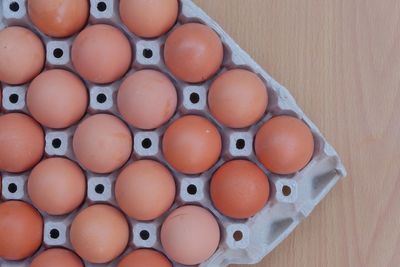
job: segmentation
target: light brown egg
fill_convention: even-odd
[[[28,170],[38,163],[42,157],[44,150],[44,134],[42,129],[39,124],[27,115],[18,113],[11,113],[0,116],[0,170],[15,173],[23,172]]]
[[[212,256],[218,247],[220,239],[220,230],[216,219],[209,211],[203,208],[195,206],[184,206],[173,211],[166,219],[162,225],[160,237],[162,245],[166,253],[170,258],[178,263],[185,265],[194,265],[202,263]]]
[[[189,23],[178,27],[167,38],[164,49],[164,59],[167,66],[174,76],[184,81],[191,83],[198,83],[207,80],[217,72],[221,66],[224,52],[222,43],[218,35],[209,27],[205,25],[197,23]]]
[[[72,62],[77,72],[84,78],[94,83],[103,84],[114,82],[123,76],[129,69],[132,59],[132,54],[130,42],[124,34],[118,29],[112,26],[104,24],[95,24],[97,25],[90,26],[81,31],[74,41],[72,47]]]
[[[170,261],[162,254],[161,253],[151,249],[140,249],[132,252],[123,258],[120,262],[117,267],[172,267],[172,265]]]
[[[80,164],[81,164],[90,171],[98,173],[109,173],[114,171],[123,166],[127,161],[131,155],[133,143],[131,133],[127,126],[118,118],[112,115],[104,114],[98,114],[90,117],[81,122],[75,132],[73,139],[73,149],[76,157]]]
[[[77,164],[67,159],[61,158],[49,158],[39,163],[32,171],[29,176],[27,187],[29,196],[35,206],[49,214],[54,215],[64,215],[76,209],[83,201],[86,195],[86,179],[84,174]]]
[[[44,126],[57,129],[66,128],[74,124],[80,120],[86,112],[88,101],[88,94],[84,83],[76,76],[69,71],[55,69],[53,70],[45,71],[35,78],[29,86],[26,99],[28,108],[33,117]]]
[[[236,219],[246,219],[251,217],[258,213],[267,203],[269,195],[269,185],[268,178],[260,168],[255,164],[246,160],[236,160],[225,163],[213,174],[210,186],[210,193],[214,206],[224,215]]]
[[[42,242],[43,226],[43,220],[39,212],[30,205],[21,201],[8,201],[0,204],[0,258],[8,260],[22,260],[32,255],[40,246]]]
[[[176,22],[178,14],[179,5],[177,0],[154,0],[150,1],[146,0],[120,0],[120,15],[123,22],[131,32],[141,37],[148,38],[152,38],[160,36],[167,32]]]
[[[310,128],[303,122],[296,118],[288,116],[279,116],[273,118],[265,123],[258,132],[255,139],[255,150],[257,157],[266,168],[275,173],[280,174],[291,174],[300,170],[306,166],[312,157],[314,149],[314,140]]]
[[[115,196],[119,206],[127,215],[137,220],[141,220],[146,221],[156,219],[168,210],[173,204],[175,197],[175,182],[174,178],[167,168],[155,161],[149,160],[141,160],[133,163],[126,167],[119,175],[116,181],[115,188]]]
[[[87,21],[89,14],[89,5],[88,0],[50,0],[52,1],[44,0],[28,0],[28,14],[33,24],[42,32],[48,35],[48,36],[60,38],[71,36],[83,28]]]
[[[187,174],[197,174],[208,170],[217,162],[221,153],[222,145],[221,136],[217,128],[209,121],[203,117],[190,115],[188,116],[182,117],[171,124],[165,132],[162,143],[163,153],[166,159],[171,166],[178,171]]]
[[[74,253],[66,249],[58,248],[49,249],[44,251],[34,258],[29,267],[56,267],[54,266],[61,267],[84,267],[81,259]]]
[[[45,54],[44,47],[41,40],[31,31],[22,27],[14,26],[12,27],[8,27],[0,31],[0,80],[8,84],[16,85],[25,83],[31,81],[34,77],[40,73],[43,68],[45,59]]]
[[[208,102],[211,113],[219,122],[230,128],[243,128],[251,126],[259,120],[264,114],[267,108],[268,98],[267,88],[261,79],[255,74],[249,71],[240,69],[236,69],[225,72],[214,81],[209,89]]]
[[[81,211],[73,221],[70,230],[70,237],[71,243],[76,253],[84,259],[92,263],[107,263],[118,257],[125,249],[128,243],[129,237],[129,227],[125,218],[121,212],[111,206],[105,205],[93,205]]]
[[[175,87],[168,77],[160,72],[153,70],[142,70],[130,75],[121,85],[118,92],[118,109],[126,121],[137,128],[149,130],[159,127],[170,119],[175,112],[177,104],[177,93]]]

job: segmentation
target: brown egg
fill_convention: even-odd
[[[149,160],[141,160],[127,166],[119,175],[116,181],[115,188],[115,196],[119,206],[127,215],[137,220],[142,220],[146,221],[156,219],[168,210],[173,204],[175,197],[175,182],[174,178],[167,168],[155,161]]]
[[[72,62],[77,72],[84,78],[94,83],[103,84],[114,82],[123,76],[129,69],[132,59],[132,55],[131,46],[126,36],[118,29],[112,26],[101,24],[97,24],[86,28],[77,36],[72,45]]]
[[[140,249],[132,252],[123,258],[117,267],[172,267],[172,265],[170,261],[162,254],[161,253],[151,249]]]
[[[106,114],[99,114],[87,118],[81,123],[79,125],[75,132],[73,139],[73,148],[76,158],[84,167],[93,172],[100,173],[109,173],[114,171],[123,166],[123,164],[127,162],[131,154],[133,145],[132,136],[127,126],[118,118],[114,116]]]
[[[217,162],[221,153],[222,143],[220,134],[215,126],[209,121],[203,117],[190,115],[180,118],[170,125],[164,134],[162,146],[164,155],[169,164],[178,171],[187,174],[197,174],[208,170]]]
[[[87,0],[54,0],[50,1],[46,0],[28,0],[28,14],[33,24],[42,32],[52,37],[62,38],[70,36],[74,34],[84,27],[87,21],[89,14],[89,4]]]
[[[15,26],[3,29],[0,33],[0,80],[8,84],[16,85],[25,83],[31,81],[34,77],[40,73],[43,68],[45,59],[45,52],[42,42],[34,33],[27,29],[22,27]]]
[[[185,265],[194,265],[202,263],[212,256],[218,247],[220,239],[220,230],[217,221],[209,211],[203,208],[195,206],[184,206],[173,211],[166,219],[162,226],[160,235],[162,245],[167,255],[176,262]]]
[[[40,246],[42,242],[43,224],[43,220],[40,214],[30,205],[24,202],[18,201],[8,201],[0,204],[0,258],[8,260],[22,260],[32,255]]]
[[[224,73],[213,82],[209,90],[208,100],[210,111],[215,118],[221,123],[228,127],[235,128],[243,128],[251,126],[259,120],[264,114],[266,110],[268,102],[268,95],[266,86],[260,78],[255,74],[249,71],[240,69],[235,69]]]
[[[153,70],[142,70],[130,75],[121,85],[118,92],[118,109],[128,123],[137,128],[148,130],[158,128],[172,117],[175,112],[177,104],[177,93],[174,85],[165,75],[160,72]]]
[[[279,116],[273,118],[265,123],[258,132],[255,139],[255,150],[257,157],[266,168],[275,173],[280,174],[291,174],[300,170],[306,166],[312,157],[314,149],[314,140],[311,131],[305,123],[298,119],[288,116]]]
[[[148,38],[152,38],[160,36],[167,32],[176,22],[178,14],[179,5],[177,0],[154,0],[150,1],[146,0],[120,0],[120,15],[123,22],[131,32],[141,37]]]
[[[121,212],[111,206],[105,205],[93,205],[81,211],[73,221],[70,230],[70,237],[71,243],[76,253],[84,259],[92,263],[106,263],[111,261],[118,257],[125,249],[128,243],[129,237],[129,227],[125,218]]]
[[[64,70],[50,70],[42,73],[33,80],[28,89],[26,99],[28,108],[33,117],[44,126],[51,128],[59,129],[68,127],[74,124],[80,120],[86,112],[88,101],[88,96],[86,88],[83,82],[76,75]]]
[[[224,52],[222,43],[218,35],[209,27],[198,23],[188,23],[176,28],[169,36],[166,41],[164,51],[164,59],[167,66],[174,76],[184,81],[192,83],[198,83],[207,80],[217,72],[221,66]]]
[[[267,203],[269,195],[269,185],[268,178],[260,168],[255,164],[246,160],[236,160],[225,163],[213,174],[210,186],[210,193],[214,206],[224,215],[236,219],[246,219],[253,216],[261,210]]]
[[[39,163],[32,171],[29,176],[27,187],[29,196],[35,206],[49,214],[54,215],[64,215],[76,209],[83,201],[86,195],[86,179],[84,174],[77,164],[67,159],[61,158],[49,158]]]
[[[27,115],[18,113],[10,113],[5,115],[0,116],[0,170],[10,172],[17,173],[26,171],[31,168],[37,163],[39,162],[42,157],[44,150],[44,134],[40,125]]]
[[[55,248],[46,250],[35,257],[29,267],[56,267],[54,266],[61,267],[84,267],[81,259],[74,253],[66,249],[58,248]]]

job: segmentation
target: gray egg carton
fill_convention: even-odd
[[[130,127],[134,138],[133,154],[129,162],[140,159],[154,159],[163,163],[173,172],[177,186],[177,194],[176,201],[170,211],[162,217],[152,222],[140,222],[127,218],[131,227],[131,235],[128,247],[123,256],[138,248],[152,248],[163,251],[159,239],[160,226],[165,218],[174,208],[187,204],[200,205],[210,210],[219,220],[221,232],[221,241],[218,249],[212,257],[199,266],[206,267],[226,266],[230,264],[253,264],[258,262],[270,252],[290,234],[303,219],[307,217],[346,172],[335,150],[331,147],[311,120],[304,114],[286,88],[279,84],[265,71],[224,32],[222,28],[190,0],[181,0],[180,13],[177,25],[189,22],[197,22],[204,23],[213,28],[220,36],[225,46],[224,63],[219,73],[231,68],[245,68],[253,71],[261,77],[268,88],[269,100],[268,112],[261,121],[249,128],[238,130],[229,129],[221,125],[210,115],[207,105],[207,91],[212,79],[200,85],[187,84],[174,78],[164,65],[162,54],[163,46],[167,35],[151,40],[141,39],[129,32],[119,19],[117,0],[91,0],[89,24],[106,23],[120,28],[130,39],[134,53],[134,58],[131,72],[146,68],[158,69],[168,75],[173,81],[178,91],[179,101],[177,113],[166,125],[154,131],[143,131]],[[166,128],[173,121],[186,114],[196,114],[206,117],[217,125],[223,137],[223,152],[219,161],[213,168],[199,176],[184,175],[173,170],[164,159],[161,152],[161,138]],[[225,162],[233,159],[249,159],[263,169],[270,179],[271,193],[269,201],[265,208],[255,216],[247,220],[233,220],[222,215],[212,205],[209,194],[209,181],[213,172]],[[282,176],[271,173],[263,167],[254,155],[253,140],[256,133],[263,123],[273,116],[286,114],[304,120],[312,130],[315,141],[315,152],[312,160],[302,171],[290,176]],[[52,39],[39,32],[30,22],[26,12],[26,0],[2,0],[0,7],[0,29],[9,26],[18,25],[30,28],[40,36],[46,48],[46,69],[59,68],[74,71],[70,58],[70,46],[75,36],[65,39]],[[43,244],[35,256],[46,248],[57,247],[72,248],[68,236],[70,223],[79,211],[75,211],[67,216],[52,216],[42,213],[45,221]],[[107,203],[116,207],[113,186],[119,170],[109,175],[99,175],[86,171],[87,179],[87,198],[79,210],[95,203]],[[109,113],[121,117],[116,107],[116,96],[121,80],[108,85],[97,85],[86,82],[90,99],[87,116],[98,113]],[[45,129],[46,136],[45,157],[61,156],[75,160],[71,145],[76,125],[65,130],[57,130]],[[26,189],[26,181],[30,172],[19,174],[2,173],[2,200],[16,199],[30,202]],[[27,85],[15,86],[3,84],[2,113],[15,112],[29,113],[25,104],[25,96]],[[0,267],[28,266],[33,257],[21,262],[8,262],[0,258]],[[108,264],[98,265],[85,262],[85,266],[116,266],[120,258]],[[183,266],[175,263],[174,266]]]

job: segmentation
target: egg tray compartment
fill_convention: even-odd
[[[224,32],[222,28],[190,0],[180,0],[180,14],[177,25],[189,22],[200,22],[212,27],[220,36],[224,44],[225,52],[223,65],[219,73],[231,68],[242,68],[251,70],[259,75],[267,85],[269,98],[268,111],[262,120],[248,129],[236,130],[226,128],[217,122],[209,113],[207,106],[207,90],[212,80],[196,85],[184,83],[174,78],[165,67],[162,56],[163,45],[168,34],[157,39],[148,40],[141,39],[129,32],[119,19],[117,0],[91,0],[89,24],[104,23],[118,27],[130,38],[135,54],[131,72],[146,68],[157,69],[167,74],[173,80],[178,92],[179,101],[177,113],[166,125],[154,131],[143,131],[130,127],[134,137],[134,145],[132,157],[128,163],[138,159],[155,159],[169,167],[176,179],[177,195],[174,205],[165,215],[152,222],[140,222],[129,218],[131,235],[128,248],[121,257],[108,264],[92,264],[85,261],[85,266],[116,266],[122,256],[138,248],[152,248],[163,251],[158,237],[162,222],[170,212],[178,206],[189,204],[201,205],[207,208],[218,218],[221,230],[221,240],[219,248],[212,257],[199,266],[226,266],[230,264],[250,264],[257,263],[289,235],[303,219],[307,217],[315,207],[346,173],[338,155],[309,118],[304,114],[286,88],[279,84],[265,71]],[[195,114],[204,116],[217,125],[223,137],[223,150],[221,158],[213,168],[198,176],[188,176],[174,171],[163,158],[160,147],[163,131],[175,120],[185,114]],[[233,159],[249,159],[263,169],[270,179],[271,191],[269,202],[259,214],[247,220],[233,220],[222,215],[212,205],[209,194],[209,181],[213,172],[225,162]],[[253,142],[255,134],[265,121],[276,115],[289,115],[302,119],[311,128],[315,141],[315,149],[313,159],[302,171],[290,176],[282,176],[271,173],[263,167],[254,155]],[[2,0],[0,7],[0,29],[9,26],[20,25],[31,29],[40,36],[46,47],[46,69],[59,68],[74,71],[70,58],[70,47],[75,36],[67,39],[52,39],[40,33],[31,23],[26,13],[26,0]],[[0,258],[0,267],[28,266],[33,257],[46,248],[57,247],[72,248],[68,236],[70,225],[78,210],[66,216],[51,216],[42,213],[45,221],[43,243],[39,251],[32,257],[24,261],[18,262],[5,261]],[[86,171],[87,179],[87,198],[80,210],[94,203],[106,203],[116,206],[113,189],[118,171],[108,175],[99,175]],[[116,107],[116,94],[122,79],[110,85],[97,85],[86,82],[89,91],[90,101],[87,116],[98,113],[109,113],[121,117]],[[60,131],[45,129],[45,157],[61,156],[75,160],[71,145],[76,125],[65,130]],[[30,202],[26,190],[27,173],[20,174],[2,173],[2,200],[16,199]],[[13,112],[24,112],[29,114],[25,102],[26,85],[14,86],[3,84],[2,113]],[[175,263],[174,266],[183,266]]]

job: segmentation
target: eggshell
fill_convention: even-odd
[[[127,72],[132,60],[132,55],[131,46],[126,36],[117,28],[104,24],[95,24],[97,25],[90,26],[81,31],[74,41],[72,47],[72,62],[77,72],[84,78],[94,83],[103,84],[114,82],[123,76]]]
[[[78,207],[83,201],[86,195],[86,179],[84,174],[77,164],[67,159],[61,158],[49,158],[39,163],[32,171],[29,176],[27,187],[29,196],[33,204],[38,208],[52,215],[61,215],[69,213]]]
[[[161,230],[161,243],[167,255],[172,259],[178,263],[186,265],[193,265],[202,263],[212,256],[218,246],[220,238],[220,231],[218,223],[212,214],[207,210],[203,208],[195,206],[184,206],[173,211],[167,218],[163,224]]]
[[[162,254],[154,250],[150,249],[140,249],[132,252],[123,258],[117,267],[172,267],[172,265],[170,261]]]
[[[34,121],[33,119],[26,115],[18,113],[11,113],[0,116],[0,170],[15,173],[23,172],[28,170],[38,163],[42,157],[44,150],[44,134],[42,129],[39,124]]]
[[[34,77],[40,73],[43,68],[45,59],[45,54],[44,47],[41,40],[32,32],[25,28],[17,26],[8,27],[0,31],[0,80],[8,84],[15,85],[22,84],[31,81]]]
[[[148,38],[152,38],[160,36],[167,32],[177,21],[179,5],[177,0],[121,0],[120,3],[120,13],[121,19],[131,32],[141,37]]]
[[[165,43],[164,52],[164,59],[167,66],[174,76],[184,81],[191,83],[198,83],[207,80],[217,72],[221,66],[223,59],[223,45],[218,35],[209,27],[205,25],[197,23],[189,23],[178,27],[169,35]]]
[[[42,242],[43,226],[43,220],[40,214],[30,205],[21,201],[8,201],[0,204],[0,258],[7,260],[22,260],[32,255],[40,246]]]
[[[99,114],[89,117],[82,122],[81,122],[75,132],[73,139],[73,148],[75,155],[79,162],[81,164],[90,171],[98,173],[110,173],[121,167],[129,158],[131,154],[133,145],[132,136],[129,129],[122,121],[113,115],[103,114]]]
[[[255,164],[246,160],[235,160],[226,163],[223,165],[213,174],[210,186],[210,193],[214,206],[224,215],[236,219],[246,219],[255,215],[266,205],[269,195],[269,185],[268,178],[260,168]]]
[[[268,95],[266,86],[260,78],[255,74],[249,71],[240,69],[234,69],[224,73],[213,82],[209,90],[208,101],[211,114],[221,123],[228,127],[235,128],[243,128],[248,127],[259,121],[266,111],[268,102]]]
[[[28,0],[28,14],[33,24],[42,32],[52,37],[63,38],[74,34],[84,27],[87,21],[89,14],[89,4],[87,0],[50,0],[52,1],[44,0]]]
[[[71,243],[76,253],[84,259],[92,263],[106,263],[111,261],[118,257],[125,249],[128,243],[129,237],[129,227],[125,218],[121,212],[111,206],[105,205],[93,205],[81,211],[73,221],[70,230],[70,237]]]
[[[190,115],[178,119],[168,127],[163,137],[162,146],[164,155],[169,164],[178,171],[187,174],[197,174],[208,170],[217,162],[221,153],[222,145],[221,136],[217,128],[209,121],[203,117]]]
[[[66,249],[56,248],[46,250],[35,257],[29,267],[56,267],[54,266],[61,267],[84,267],[81,259],[74,253]]]
[[[44,126],[51,128],[59,129],[68,127],[76,123],[82,118],[86,111],[88,103],[88,94],[84,83],[76,76],[68,71],[55,69],[56,70],[50,70],[42,73],[33,80],[28,89],[26,99],[28,108],[33,117]]]
[[[160,72],[153,70],[143,70],[135,73],[126,78],[119,88],[118,95],[118,109],[126,121],[137,128],[149,130],[159,127],[170,119],[175,112],[177,104],[177,93],[175,87],[168,77]]]
[[[128,165],[119,175],[116,181],[115,190],[115,196],[119,206],[127,215],[137,220],[144,220],[144,221],[156,219],[169,209],[172,205],[174,201],[176,191],[174,178],[167,168],[155,161],[149,160],[141,160]]]
[[[312,157],[314,149],[314,140],[311,131],[307,125],[299,119],[288,116],[279,116],[273,118],[265,123],[258,132],[255,139],[255,150],[257,157],[263,164],[266,168],[275,173],[280,174],[291,174],[300,170],[306,166]]]

